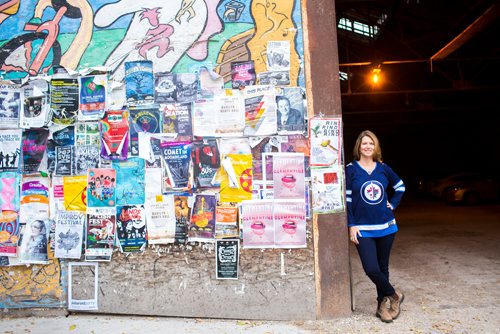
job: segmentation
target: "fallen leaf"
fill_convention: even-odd
[[[71,331],[75,330],[76,329],[76,325],[74,324],[70,326],[69,329]]]

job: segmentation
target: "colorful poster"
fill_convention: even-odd
[[[27,174],[34,173],[38,172],[42,159],[46,150],[49,133],[49,130],[44,128],[37,129],[24,129],[22,136],[22,162],[21,169],[23,174]]]
[[[228,154],[223,159],[221,163],[222,167],[220,170],[221,183],[220,188],[220,202],[240,202],[244,200],[250,200],[252,196],[252,158],[251,154]]]
[[[244,201],[241,208],[242,212],[243,230],[243,248],[270,248],[274,247],[274,232],[273,209],[273,202],[268,200],[260,200],[256,201]]]
[[[74,175],[75,173],[74,150],[74,146],[56,146],[55,163],[55,167],[54,174],[57,176],[67,176]]]
[[[49,121],[50,112],[49,93],[49,85],[47,81],[42,79],[36,79],[34,80],[30,80],[22,86],[24,97],[24,107],[20,119],[20,128],[38,128],[46,126]]]
[[[142,60],[125,62],[125,73],[126,95],[127,101],[129,104],[152,103],[154,100],[153,70],[152,61]]]
[[[87,175],[82,175],[80,176],[67,176],[63,177],[64,201],[64,206],[67,211],[75,211],[86,212],[87,206]]]
[[[216,219],[215,215],[216,211],[216,200],[215,195],[197,194],[195,196],[195,200],[191,217],[188,234],[188,240],[191,241],[213,242],[215,235],[215,227]]]
[[[79,80],[80,85],[79,108],[78,120],[82,121],[97,120],[103,117],[106,107],[107,75],[93,75],[89,76],[80,77]]]
[[[0,131],[0,171],[17,171],[19,168],[21,152],[22,134],[22,129],[6,129]]]
[[[50,218],[55,220],[57,212],[65,210],[64,201],[64,196],[63,177],[52,176],[51,180],[51,184],[49,193],[50,213]]]
[[[342,136],[341,131],[341,118],[312,118],[310,121],[310,130],[311,150],[310,166],[323,166],[340,165],[341,161],[341,140]]]
[[[197,99],[198,83],[198,79],[196,73],[179,73],[174,76],[174,80],[176,87],[176,101],[180,103],[193,102]]]
[[[48,263],[48,242],[50,227],[48,219],[36,219],[28,221],[23,231],[18,252],[18,256],[21,263],[45,264]]]
[[[160,108],[163,118],[163,133],[174,133],[181,137],[192,137],[193,133],[192,126],[192,118],[191,116],[193,103],[177,103],[175,104],[162,104]]]
[[[100,121],[101,143],[101,157],[107,160],[125,160],[127,159],[129,143],[129,127],[128,112],[125,110],[110,110],[105,113],[104,118]]]
[[[21,181],[20,206],[19,216],[21,224],[25,224],[38,219],[49,219],[49,178],[38,175],[31,175],[29,176],[23,176]]]
[[[75,164],[75,175],[82,175],[87,174],[88,169],[97,168],[99,165],[99,146],[90,145],[88,146],[74,146]]]
[[[239,239],[226,239],[222,240],[216,240],[216,279],[238,279],[239,255]]]
[[[129,206],[116,206],[116,231],[118,239],[118,243],[121,251],[125,253],[140,252],[144,251],[146,244],[146,238],[147,234],[146,225],[146,213],[143,205],[133,205]]]
[[[263,154],[271,153],[276,152],[280,152],[280,141],[281,137],[274,136],[272,137],[251,137],[250,144],[251,142],[252,151],[253,177],[254,181],[258,180],[263,182],[263,176],[264,172],[263,168],[264,164],[266,167],[265,174],[269,176],[272,172],[272,156],[268,156],[264,162],[263,158]]]
[[[213,180],[220,166],[220,155],[217,143],[215,139],[208,139],[203,141],[193,142],[191,151],[195,183],[197,188],[209,188],[214,187]]]
[[[150,198],[146,201],[147,227],[147,234],[148,244],[166,244],[175,242],[176,228],[176,219],[174,205],[174,199],[173,195],[159,195]]]
[[[5,84],[0,84],[0,128],[18,128],[19,126],[20,115],[22,114],[22,103],[23,99],[22,92],[20,85],[14,84],[7,84],[3,83]]]
[[[275,87],[270,85],[265,86],[261,85],[256,86],[248,86],[243,90],[245,107],[245,120],[246,124],[244,132],[244,136],[262,136],[277,134],[277,123],[276,100]]]
[[[113,161],[113,167],[116,171],[116,205],[140,205],[145,203],[145,160],[138,158],[130,158],[125,161]]]
[[[302,153],[273,153],[273,165],[272,169],[273,175],[273,179],[274,199],[304,199],[305,187],[305,179],[304,156]]]
[[[5,211],[1,210],[0,213],[0,256],[16,256],[17,248],[21,230],[18,218],[18,213],[14,211]]]
[[[99,129],[99,122],[96,121],[94,122],[76,123],[74,128],[75,144],[73,145],[80,146],[88,146],[90,145],[99,147],[101,143],[101,137]]]
[[[240,234],[239,232],[238,219],[238,207],[233,203],[218,203],[216,210],[216,238],[239,238]]]
[[[273,210],[274,214],[275,236],[275,247],[280,248],[306,248],[306,208],[304,200],[288,200],[285,202],[279,201],[275,201]]]
[[[55,124],[66,125],[73,124],[77,120],[79,105],[79,96],[78,79],[74,78],[52,78],[50,82],[50,105],[52,116],[52,120]]]
[[[20,191],[19,187],[20,179],[20,174],[13,172],[0,172],[0,211],[8,210],[9,211],[18,211],[19,209]]]
[[[87,202],[89,207],[113,207],[116,203],[116,171],[113,169],[93,168],[88,171]]]
[[[331,166],[333,167],[319,168],[311,168],[312,203],[313,212],[317,214],[326,214],[336,212],[340,212],[344,210],[343,199],[344,197],[340,180],[342,180],[341,169],[337,166]]]
[[[191,209],[188,204],[189,196],[180,196],[174,195],[174,208],[176,221],[175,240],[175,244],[183,244],[187,243],[188,237],[188,230],[189,226]]]
[[[161,128],[162,122],[160,112],[157,107],[153,106],[143,106],[139,107],[133,107],[129,108],[130,118],[130,154],[133,156],[139,156],[139,132],[152,133],[161,133]]]
[[[191,185],[190,180],[191,158],[191,147],[189,142],[161,142],[162,162],[164,170],[163,181],[164,192],[184,190],[190,189]]]
[[[85,254],[85,261],[110,261],[112,256],[113,248],[115,241],[116,213],[116,207],[101,207],[103,208],[88,207],[87,212]]]
[[[174,81],[174,74],[170,73],[154,73],[154,102],[160,104],[170,104],[176,102],[177,91],[177,87]]]
[[[281,147],[281,152],[288,153],[303,153],[306,157],[310,157],[310,143],[308,138],[301,134],[292,134],[294,135],[281,136],[282,140],[280,143]]]
[[[301,87],[291,87],[289,88],[282,88],[280,94],[276,96],[277,114],[277,119],[278,133],[281,134],[304,133],[306,129],[306,124],[305,126],[306,119],[303,93]]]
[[[82,254],[82,245],[84,228],[85,218],[85,214],[81,212],[71,211],[60,211],[57,213],[55,233],[55,257],[60,258],[80,259]]]
[[[255,68],[253,60],[242,62],[231,62],[231,69],[232,89],[242,89],[247,86],[255,85],[256,81],[256,75]]]

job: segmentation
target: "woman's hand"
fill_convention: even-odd
[[[389,208],[392,212],[394,210],[393,206],[388,202],[387,203],[387,208]]]
[[[349,233],[350,239],[353,243],[357,245],[359,244],[358,237],[358,236],[360,237],[362,236],[358,227],[354,226],[350,227],[349,228]]]

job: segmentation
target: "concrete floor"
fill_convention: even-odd
[[[363,273],[355,248],[351,248],[355,310],[350,318],[327,321],[278,322],[260,321],[194,319],[82,315],[58,316],[50,318],[10,318],[8,313],[4,313],[0,325],[0,333],[173,333],[177,334],[190,333],[218,334],[233,333],[287,334],[292,333],[459,333],[500,333],[500,205],[484,205],[473,207],[447,206],[443,203],[431,200],[406,198],[396,214],[400,229],[395,243],[391,261],[391,282],[403,290],[406,296],[401,316],[391,324],[385,324],[374,316],[376,304],[374,286]]]

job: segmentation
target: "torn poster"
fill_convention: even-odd
[[[103,117],[106,107],[107,83],[107,75],[93,75],[89,76],[79,77],[80,88],[78,120],[83,121],[97,120]]]
[[[215,72],[210,70],[206,67],[202,67],[199,71],[199,75],[200,89],[199,93],[202,98],[208,98],[212,97],[224,88],[224,78]]]
[[[147,234],[148,244],[163,244],[174,243],[176,231],[176,220],[174,206],[174,199],[173,195],[157,195],[156,197],[152,197],[146,201],[146,211],[147,217],[146,221],[147,225]]]
[[[19,169],[21,152],[22,134],[22,129],[5,129],[0,132],[0,171],[16,171]]]
[[[243,230],[243,248],[270,248],[274,247],[274,232],[273,209],[273,202],[268,200],[260,200],[256,201],[252,200],[253,201],[244,201],[241,208],[242,212]]]
[[[19,186],[20,180],[20,174],[13,172],[0,172],[0,211],[8,210],[11,211],[19,211],[20,199],[20,190]]]
[[[208,139],[208,140],[193,142],[191,150],[195,183],[197,188],[209,188],[214,187],[213,180],[220,166],[220,156],[217,143],[215,139]]]
[[[341,140],[342,136],[341,131],[341,118],[312,118],[310,121],[310,130],[311,134],[310,138],[311,142],[311,153],[310,166],[329,166],[334,164],[338,165],[342,162],[340,161],[341,153]]]
[[[116,205],[131,205],[135,204],[139,205],[145,203],[145,160],[138,158],[130,158],[125,161],[113,161],[113,167],[116,171]]]
[[[216,279],[238,279],[239,255],[239,239],[226,239],[222,240],[216,240],[216,247],[215,251],[216,255]]]
[[[185,244],[187,241],[189,224],[190,218],[190,214],[191,210],[188,204],[188,196],[180,196],[174,195],[175,215],[176,220],[175,243],[178,244]]]
[[[275,230],[275,247],[280,248],[306,248],[306,213],[305,202],[302,200],[288,200],[285,202],[279,201],[275,201],[273,210]]]
[[[270,175],[272,172],[272,156],[268,156],[265,162],[262,158],[264,153],[271,153],[280,151],[280,137],[276,136],[271,137],[251,137],[250,143],[252,147],[253,169],[253,177],[254,181],[258,180],[263,182],[263,166],[266,165],[267,166],[266,175]]]
[[[50,115],[50,105],[49,101],[50,97],[49,92],[49,85],[47,81],[42,79],[37,79],[33,80],[30,80],[22,86],[24,97],[24,108],[20,118],[20,128],[38,128],[46,126],[48,124]]]
[[[343,193],[340,180],[342,180],[341,169],[337,166],[331,166],[333,167],[319,168],[311,168],[312,201],[312,208],[314,213],[319,214],[326,214],[336,212],[344,211],[343,198]]]
[[[88,207],[87,210],[86,236],[85,251],[85,261],[110,261],[112,256],[113,248],[115,241],[116,211],[116,207],[106,207],[100,208]]]
[[[77,120],[79,105],[79,96],[78,79],[70,78],[52,78],[50,82],[50,105],[52,116],[52,120],[55,124],[66,125],[73,124]]]
[[[131,104],[152,103],[154,99],[153,70],[152,61],[142,60],[125,62],[125,74],[126,94],[127,102]]]
[[[39,128],[35,129],[24,129],[22,137],[22,161],[21,170],[23,174],[27,174],[34,173],[38,172],[42,159],[46,150],[49,133],[49,130],[45,128]]]
[[[191,161],[191,147],[189,142],[161,142],[162,159],[162,163],[164,171],[163,180],[163,192],[189,190],[191,187],[190,179]]]
[[[244,132],[244,136],[259,136],[272,135],[277,133],[277,121],[276,102],[275,87],[271,85],[266,86],[260,85],[258,86],[247,86],[243,91],[244,95],[245,113],[245,120],[246,124]]]
[[[304,156],[302,153],[273,153],[273,165],[272,169],[273,173],[274,197],[276,199],[304,199],[305,187],[305,179]]]
[[[101,157],[107,160],[127,160],[129,141],[129,127],[128,112],[125,110],[110,110],[105,113],[104,118],[100,122],[100,131],[102,136],[101,141]]]
[[[216,219],[215,215],[216,209],[216,200],[215,195],[197,194],[195,197],[188,234],[188,241],[196,241],[213,242],[215,234],[215,225]]]
[[[50,227],[48,217],[45,219],[34,219],[28,221],[23,231],[18,252],[18,256],[21,263],[45,264],[48,263],[48,242]]]
[[[51,219],[55,219],[57,212],[65,210],[64,203],[64,196],[63,177],[52,176],[49,191],[50,216]]]
[[[98,263],[80,262],[70,262],[68,265],[68,309],[70,310],[87,311],[98,310]],[[77,285],[81,287],[83,282],[89,279],[89,274],[91,274],[90,278],[93,283],[92,289],[81,289],[86,293],[91,293],[90,298],[76,298],[73,287]],[[86,271],[88,274],[83,274],[82,268],[89,267],[90,270]],[[72,283],[77,280],[76,284]]]
[[[239,232],[238,219],[238,207],[233,203],[218,203],[216,210],[216,225],[215,238],[239,238],[240,234]]]
[[[7,84],[3,83],[5,84],[0,84],[0,128],[18,128],[23,106],[22,102],[23,100],[22,91],[20,85],[14,84]]]
[[[129,107],[130,119],[130,154],[133,156],[139,156],[139,132],[152,133],[160,133],[162,124],[160,112],[157,106],[151,105],[148,106],[143,105],[136,107]]]
[[[231,62],[231,69],[232,89],[243,89],[244,87],[254,85],[256,82],[256,75],[255,68],[253,60],[242,62]]]
[[[87,200],[88,206],[93,207],[111,207],[116,205],[116,171],[113,169],[93,168],[88,170]]]
[[[224,156],[221,165],[224,167],[220,169],[220,176],[221,182],[220,189],[220,201],[225,202],[240,202],[244,200],[250,200],[252,196],[252,158],[251,154],[229,154]]]
[[[0,213],[0,256],[16,256],[18,242],[19,240],[21,227],[18,218],[18,213],[14,211],[1,210]]]
[[[143,205],[133,205],[129,206],[116,206],[116,233],[118,238],[118,242],[121,252],[128,253],[137,252],[141,252],[145,249],[147,232],[146,227],[146,213]]]
[[[60,211],[57,213],[55,235],[55,257],[60,258],[65,258],[80,259],[82,254],[82,246],[85,217],[85,213],[74,211]]]
[[[67,176],[63,177],[64,201],[64,206],[67,211],[75,211],[86,212],[87,204],[87,178],[86,174],[81,176]]]

